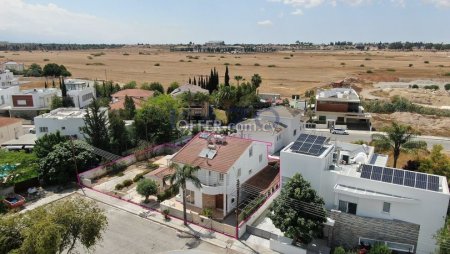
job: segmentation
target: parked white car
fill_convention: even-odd
[[[332,130],[332,134],[347,135],[349,135],[349,133],[344,129],[337,128]]]

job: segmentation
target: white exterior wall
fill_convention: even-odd
[[[371,180],[358,177],[345,175],[333,170],[328,170],[328,166],[332,164],[333,151],[323,158],[311,158],[312,156],[283,151],[280,156],[281,164],[281,175],[284,182],[296,172],[300,173],[305,178],[324,200],[326,209],[338,209],[339,200],[351,202],[357,204],[357,211],[356,215],[376,218],[400,220],[421,225],[420,229],[417,249],[416,253],[432,253],[436,247],[433,237],[436,233],[444,224],[449,201],[448,188],[444,177],[444,192],[436,192],[376,181]],[[335,185],[342,185],[378,192],[408,198],[413,200],[407,200],[393,197],[364,195],[348,191],[335,190]],[[389,214],[381,212],[385,201],[391,203],[390,212]]]
[[[298,115],[294,117],[281,117],[274,114],[269,116],[263,115],[259,116],[261,119],[274,122],[279,122],[286,125],[288,127],[283,131],[282,135],[283,139],[282,140],[282,146],[285,146],[294,141],[299,137],[300,133],[304,131],[304,127],[302,123],[301,122],[301,117],[302,116]],[[294,130],[296,130],[295,136],[294,134]]]
[[[11,106],[12,104],[12,102],[11,95],[19,92],[19,86],[11,86],[13,87],[4,88],[0,88],[0,108],[2,107]]]
[[[268,165],[267,148],[266,144],[259,142],[253,142],[252,146],[253,148],[253,153],[252,157],[249,157],[249,153],[250,147],[246,149],[244,153],[241,156],[228,171],[228,173],[224,174],[224,182],[215,186],[210,186],[203,184],[202,189],[196,188],[191,182],[187,182],[186,189],[195,191],[194,198],[194,206],[201,208],[203,207],[202,200],[202,193],[209,195],[227,194],[224,198],[224,216],[234,209],[236,204],[236,186],[237,174],[239,167],[241,170],[241,174],[239,178],[240,183],[242,184],[266,166]],[[211,175],[209,178],[209,170],[204,169],[200,169],[197,175],[203,183],[213,184],[218,182],[219,176],[219,172],[210,171]],[[262,160],[259,162],[259,155],[262,155]],[[231,202],[233,197],[235,199],[234,203]],[[178,165],[183,166],[183,163]],[[251,173],[248,172],[251,168]]]
[[[0,128],[0,144],[2,144],[7,141],[15,139],[23,135],[24,133],[23,129],[22,124],[21,122],[17,122],[12,124],[1,127]]]
[[[15,86],[19,84],[18,81],[14,76],[12,72],[8,70],[7,70],[3,72],[0,72],[0,87],[2,87]]]
[[[268,148],[268,154],[272,155],[273,154],[278,151],[284,146],[283,139],[284,135],[288,132],[284,129],[279,133],[275,132],[273,135],[271,132],[255,131],[238,131],[239,137],[243,138],[250,139],[267,143],[267,145],[271,145]]]
[[[81,90],[73,90],[67,91],[67,95],[71,97],[72,98],[76,108],[84,108],[88,106],[93,100],[96,96],[94,87],[86,87]],[[83,96],[87,96],[88,97],[83,100]],[[90,96],[88,95],[91,94]]]
[[[48,133],[55,133],[56,131],[60,131],[61,135],[65,136],[66,135],[77,135],[77,139],[85,139],[80,130],[80,127],[86,126],[85,125],[83,118],[69,118],[63,119],[51,118],[35,117],[34,120],[37,138],[41,137]],[[41,132],[39,127],[47,127],[49,132]]]

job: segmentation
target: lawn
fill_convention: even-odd
[[[2,150],[0,150],[0,166],[7,165],[7,164],[11,165],[16,166],[16,169],[12,171],[18,176],[14,178],[13,183],[20,182],[32,178],[37,177],[38,173],[37,171],[38,165],[38,159],[34,153],[27,153],[23,151],[18,152],[14,152]]]

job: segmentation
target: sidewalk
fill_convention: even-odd
[[[26,204],[24,209],[21,210],[20,213],[24,213],[28,211],[32,210],[38,207],[48,204],[66,197],[75,193],[75,189],[69,189],[59,193],[55,193],[47,197],[42,198],[28,205]]]
[[[169,221],[165,220],[163,215],[157,212],[148,210],[135,204],[130,203],[126,201],[115,198],[87,188],[83,188],[87,197],[106,204],[110,205],[138,216],[144,217],[152,221],[172,228],[179,231],[181,237],[186,234],[197,236],[204,241],[226,249],[230,249],[242,253],[278,253],[261,246],[252,244],[245,241],[235,239],[207,229],[191,224],[187,227],[183,225],[183,221],[175,218],[173,218]],[[83,196],[83,193],[80,189],[77,193]]]

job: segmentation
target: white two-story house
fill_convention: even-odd
[[[65,83],[67,91],[67,95],[72,98],[75,107],[78,108],[84,108],[88,106],[96,97],[96,92],[94,86],[93,87],[94,82],[92,81],[76,79],[65,79],[64,83]]]
[[[304,126],[301,120],[302,111],[283,106],[276,106],[258,111],[256,118],[248,119],[241,122],[236,125],[237,132],[235,136],[266,142],[269,144],[268,150],[269,154],[274,154],[290,143],[296,140],[300,134],[304,130]]]
[[[432,253],[436,247],[436,241],[433,237],[439,229],[443,227],[448,209],[450,196],[446,177],[386,167],[387,157],[375,154],[373,147],[339,142],[331,144],[326,137],[305,134],[301,134],[298,140],[292,143],[281,151],[280,159],[282,184],[296,173],[300,173],[311,185],[314,190],[324,199],[326,208],[336,221],[333,231],[334,245],[344,245],[352,248],[363,242],[368,243],[381,242],[386,243],[388,247],[401,253]]]
[[[237,179],[239,179],[241,185],[268,165],[267,150],[265,143],[234,137],[228,137],[204,132],[196,136],[177,153],[171,158],[171,163],[177,163],[179,166],[188,165],[201,167],[196,176],[201,180],[202,188],[198,189],[190,182],[187,183],[187,200],[188,204],[200,209],[207,208],[211,208],[222,213],[224,217],[232,211],[236,206],[237,201],[236,199]]]

